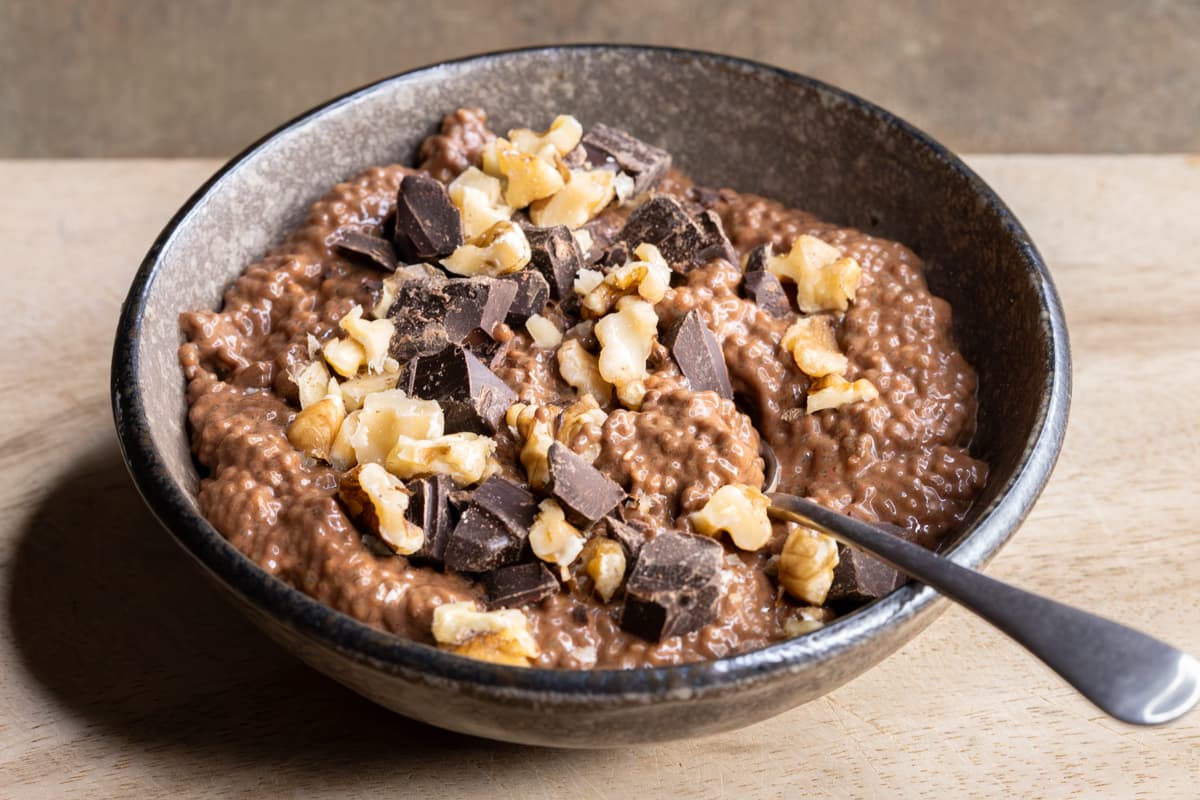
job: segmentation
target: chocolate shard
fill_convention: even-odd
[[[696,221],[701,231],[703,240],[694,258],[695,263],[703,265],[717,259],[722,259],[734,265],[738,265],[738,255],[724,231],[722,222],[718,214],[712,210],[706,210],[696,217]]]
[[[445,288],[449,282],[443,278],[423,277],[405,281],[397,287],[395,299],[388,312],[388,318],[394,322],[394,332],[389,345],[389,355],[403,364],[416,357],[436,354],[451,343],[445,325],[450,298]]]
[[[629,558],[630,566],[640,552],[647,539],[646,534],[638,528],[609,514],[596,525],[600,531],[621,544]]]
[[[724,550],[719,543],[710,538],[670,531],[660,531],[642,547],[633,570],[626,581],[626,594],[620,620],[623,629],[652,642],[689,633],[716,621],[720,596],[720,573]]]
[[[521,557],[536,511],[536,499],[526,488],[494,475],[478,487],[448,538],[443,557],[446,567],[465,572],[487,572],[505,564],[515,562]]]
[[[651,145],[622,130],[610,127],[601,123],[595,123],[582,138],[581,145],[584,149],[589,163],[595,167],[601,167],[611,162],[634,178],[634,194],[640,194],[652,188],[667,172],[671,165],[671,155],[665,150]]]
[[[435,354],[418,356],[405,363],[397,385],[411,396],[436,401],[441,405],[445,419],[445,430],[449,433],[466,431],[490,435],[501,427],[506,411],[516,400],[516,394],[471,352],[461,346],[452,344]]]
[[[495,326],[505,320],[518,291],[517,285],[512,281],[486,277],[474,277],[449,280],[444,288],[448,297],[444,322],[449,342],[462,343],[479,331],[490,337]]]
[[[834,577],[827,598],[827,602],[860,605],[883,597],[906,582],[907,577],[878,559],[854,548],[839,545],[839,562],[834,571]],[[874,525],[909,541],[914,541],[914,535],[905,529],[890,524],[876,523]]]
[[[627,243],[622,241],[614,244],[607,250],[603,254],[597,263],[604,267],[614,267],[623,265],[629,262],[631,258],[631,250]]]
[[[631,250],[644,242],[655,245],[668,263],[677,271],[685,273],[697,264],[696,259],[706,246],[706,237],[697,222],[690,217],[678,200],[665,195],[656,195],[632,212],[619,236],[619,240],[627,243]]]
[[[528,563],[506,566],[495,569],[484,576],[484,582],[488,597],[488,607],[517,607],[537,602],[558,592],[561,584],[551,571],[540,560]]]
[[[613,510],[626,496],[620,486],[567,447],[559,442],[553,442],[548,449],[549,494],[558,500],[572,524],[582,527],[590,526]]]
[[[531,250],[531,266],[539,271],[545,278],[549,285],[551,297],[568,303],[574,299],[574,282],[576,275],[583,265],[582,255],[578,243],[568,227],[562,225],[545,228],[529,227],[525,231]]]
[[[435,179],[424,175],[406,175],[401,182],[398,195],[395,235],[395,244],[400,257],[407,261],[433,261],[448,256],[464,242],[460,214],[451,201],[444,185]]]
[[[515,329],[521,327],[530,316],[543,313],[550,294],[550,286],[543,274],[535,269],[524,269],[503,278],[516,286],[515,294],[505,319],[506,324]]]
[[[337,231],[329,242],[336,249],[351,257],[361,257],[380,269],[389,272],[394,272],[399,264],[398,256],[392,243],[384,238],[348,229]]]
[[[455,486],[448,476],[436,474],[430,477],[411,481],[405,486],[411,494],[406,516],[409,520],[423,529],[425,537],[421,548],[409,558],[439,564],[443,561],[445,548],[459,513],[450,505],[449,494]]]
[[[691,310],[674,322],[663,337],[663,342],[670,350],[673,357],[694,391],[712,391],[727,399],[733,399],[733,391],[721,347],[696,310]]]
[[[741,290],[743,295],[757,304],[763,311],[777,318],[784,318],[791,313],[790,303],[779,279],[767,269],[767,260],[771,253],[769,245],[759,245],[748,254]]]

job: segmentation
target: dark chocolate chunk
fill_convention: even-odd
[[[646,534],[637,527],[610,515],[601,520],[597,527],[607,534],[607,536],[619,542],[629,557],[629,562],[632,566],[633,560],[640,552],[647,539]]]
[[[501,521],[506,527],[515,532],[522,531],[526,532],[533,523],[537,512],[537,500],[527,488],[497,476],[493,476],[482,483],[473,493],[471,499],[472,505],[481,508]]]
[[[591,245],[587,252],[583,253],[584,261],[588,264],[594,264],[605,258],[608,252],[615,243],[620,230],[616,225],[616,220],[609,215],[603,214],[582,226],[579,230],[586,232],[591,239]]]
[[[662,338],[694,392],[712,391],[727,399],[733,399],[733,391],[720,345],[696,310],[691,310],[675,321]]]
[[[665,195],[657,195],[641,205],[631,213],[619,237],[633,249],[644,242],[655,245],[668,263],[678,271],[687,272],[696,264],[696,258],[706,245],[705,234],[677,200]]]
[[[767,264],[767,260],[771,255],[771,246],[768,244],[762,244],[752,249],[748,255],[744,270],[746,272],[768,271]]]
[[[484,580],[489,607],[517,607],[537,602],[558,592],[560,588],[559,580],[540,560],[528,563],[501,567],[485,575]]]
[[[720,570],[724,551],[719,543],[710,538],[670,531],[660,531],[643,546],[625,586],[625,599],[620,620],[621,628],[652,642],[698,630],[716,620],[720,595]]]
[[[402,370],[398,386],[412,396],[436,401],[441,405],[445,418],[445,430],[449,433],[466,431],[491,435],[502,425],[506,411],[516,400],[516,394],[471,352],[461,346],[452,344],[435,354],[418,356],[407,362]]]
[[[569,228],[561,225],[546,228],[530,227],[525,231],[531,250],[531,266],[542,273],[549,285],[551,296],[561,301],[571,302],[574,298],[574,280],[583,263],[578,243]]]
[[[834,571],[834,576],[826,602],[858,605],[869,602],[884,596],[906,582],[907,577],[882,561],[856,549],[839,544],[839,561]],[[913,534],[901,527],[882,523],[874,523],[876,527],[910,541],[914,539]]]
[[[525,539],[514,537],[511,531],[495,517],[474,506],[469,506],[460,518],[448,538],[443,555],[445,567],[464,572],[486,572],[500,565],[514,561],[518,558]]]
[[[620,486],[567,447],[559,442],[554,442],[549,446],[548,455],[549,493],[558,500],[572,524],[584,527],[591,525],[612,511],[626,496]]]
[[[696,221],[701,231],[702,237],[702,242],[694,258],[695,263],[703,265],[717,259],[722,259],[736,266],[738,262],[738,257],[736,252],[724,231],[719,215],[714,210],[707,210],[696,217]]]
[[[526,488],[494,475],[480,485],[471,496],[471,501],[450,534],[444,552],[444,562],[446,566],[460,571],[485,572],[518,560],[522,554],[537,509],[535,497]]]
[[[582,138],[581,145],[584,149],[589,163],[599,168],[610,161],[634,178],[634,192],[639,195],[651,188],[664,176],[671,166],[671,156],[667,151],[644,142],[624,131],[596,122]]]
[[[389,355],[398,360],[402,364],[418,356],[432,355],[441,351],[450,343],[445,324],[447,310],[450,299],[445,287],[449,282],[442,278],[427,278],[423,277],[405,281],[397,287],[395,299],[388,311],[388,318],[394,322],[394,331],[389,347]]]
[[[614,244],[607,250],[603,254],[598,263],[604,267],[613,267],[623,265],[630,261],[631,253],[629,245],[625,242],[621,241]]]
[[[445,326],[449,342],[460,343],[466,341],[473,333],[480,331],[490,337],[495,326],[504,321],[511,307],[518,290],[517,285],[512,281],[486,277],[474,277],[449,280],[445,287],[449,300],[446,308]]]
[[[777,318],[783,318],[791,313],[791,307],[786,294],[779,279],[767,269],[766,263],[770,253],[769,245],[762,245],[753,249],[748,257],[742,284],[742,294],[752,300],[765,312]]]
[[[395,244],[400,257],[408,261],[432,261],[448,256],[464,242],[460,214],[449,198],[445,186],[433,178],[423,175],[406,175],[401,182],[398,197],[395,236]]]
[[[564,332],[564,340],[576,339],[587,350],[592,353],[597,353],[600,347],[599,342],[595,335],[595,320],[584,320],[572,326]]]
[[[513,328],[520,328],[529,317],[543,312],[550,295],[549,283],[540,271],[533,269],[524,269],[503,278],[516,285],[516,292],[504,322]]]
[[[394,272],[399,263],[397,254],[392,243],[386,239],[357,231],[349,230],[338,230],[330,241],[333,247],[351,256],[360,256],[379,268],[389,272]]]
[[[412,559],[441,563],[449,536],[458,515],[449,502],[449,494],[455,485],[448,476],[437,474],[426,478],[411,481],[405,486],[411,494],[406,514],[409,520],[423,529],[425,535],[422,547],[412,555]]]

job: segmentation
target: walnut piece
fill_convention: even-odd
[[[558,115],[546,131],[539,133],[527,128],[509,130],[508,138],[516,148],[525,153],[535,155],[550,163],[555,163],[559,157],[564,156],[576,147],[582,138],[583,130],[581,123],[571,115]]]
[[[427,439],[417,439],[401,434],[387,456],[385,464],[389,472],[406,479],[427,477],[434,474],[446,474],[461,486],[476,484],[499,470],[499,465],[494,456],[496,443],[493,439],[473,433],[460,432]]]
[[[529,666],[540,654],[539,648],[529,629],[527,617],[518,609],[482,611],[471,600],[439,605],[433,612],[432,631],[435,641],[443,647],[458,654],[492,662],[517,666]]]
[[[504,204],[502,184],[499,178],[487,174],[475,167],[470,167],[451,182],[447,188],[451,201],[460,212],[464,236],[469,240],[481,235],[497,223],[510,219],[513,209]]]
[[[838,348],[833,322],[827,315],[800,317],[785,331],[780,345],[791,354],[798,368],[810,377],[821,377],[826,375],[844,373],[848,366],[847,358]]]
[[[572,450],[589,463],[594,463],[602,451],[600,436],[594,436],[589,444],[580,451],[576,451],[573,445],[577,437],[587,434],[589,428],[599,431],[607,421],[607,415],[599,406],[595,398],[590,394],[585,394],[576,402],[564,409],[559,419],[559,426],[556,439]]]
[[[387,472],[381,465],[372,463],[358,466],[343,475],[339,483],[339,496],[355,522],[382,540],[399,555],[409,555],[420,549],[424,541],[424,531],[406,518],[410,494],[399,479]]]
[[[855,259],[842,256],[838,249],[813,236],[801,235],[794,243],[789,253],[783,256],[770,256],[767,260],[767,269],[779,278],[792,281],[796,286],[798,308],[805,313],[847,309],[854,297],[861,277],[861,267]]]
[[[332,444],[345,417],[345,407],[335,379],[331,378],[328,383],[326,396],[299,412],[288,427],[286,434],[289,441],[295,448],[311,458],[327,461]]]
[[[519,271],[531,261],[532,253],[528,240],[520,226],[509,220],[501,220],[467,243],[460,246],[449,256],[440,262],[449,270],[457,275],[472,276],[497,276]]]
[[[538,490],[545,488],[549,482],[548,449],[555,440],[553,429],[553,416],[556,409],[520,403],[515,403],[506,412],[506,424],[516,432],[522,441],[519,459],[525,471],[527,480],[531,487]]]
[[[436,439],[444,433],[444,418],[440,407],[435,401],[410,398],[399,388],[366,394],[356,428],[348,437],[358,463],[384,463],[401,436],[416,439]]]
[[[624,550],[619,543],[610,539],[598,538],[589,542],[585,556],[586,572],[591,577],[596,591],[606,603],[610,602],[624,580],[626,569],[626,559]]]
[[[352,412],[362,408],[367,397],[372,394],[395,389],[399,376],[398,370],[393,371],[389,370],[377,373],[370,373],[345,380],[340,384],[339,388],[347,411]]]
[[[824,603],[833,580],[834,570],[838,563],[838,550],[836,542],[831,538],[806,527],[796,526],[789,534],[779,557],[778,579],[781,586],[794,598],[818,606]]]
[[[566,383],[576,389],[581,397],[591,396],[598,404],[605,405],[610,404],[613,387],[600,373],[597,358],[585,349],[582,343],[577,339],[570,339],[563,342],[556,353],[560,374]]]
[[[550,197],[533,202],[530,207],[530,217],[533,224],[542,227],[565,225],[572,230],[580,227],[598,214],[615,198],[614,173],[610,170],[594,170],[590,171],[572,170],[565,186]]]
[[[525,326],[536,346],[543,349],[551,349],[561,344],[563,338],[562,333],[554,323],[547,318],[539,314],[533,314],[526,321]]]
[[[635,259],[612,269],[598,282],[590,275],[582,281],[577,277],[575,288],[576,292],[582,294],[581,307],[592,316],[598,317],[606,314],[621,297],[635,293],[652,304],[660,302],[670,287],[671,269],[655,245],[642,243],[634,251]]]
[[[305,409],[322,399],[328,394],[331,376],[324,362],[318,359],[312,361],[302,369],[293,375],[293,381],[297,386],[301,409]]]
[[[389,345],[395,329],[393,320],[387,319],[364,320],[361,306],[356,305],[339,321],[339,327],[346,332],[348,336],[362,347],[368,372],[375,373],[383,371],[385,362],[388,358]]]
[[[874,400],[879,397],[878,389],[868,380],[864,378],[849,382],[842,375],[830,374],[817,379],[808,389],[806,411],[809,415],[821,410],[839,407],[843,405]]]
[[[689,518],[698,533],[709,536],[716,536],[722,531],[728,533],[731,539],[739,549],[750,551],[761,550],[768,542],[771,535],[771,523],[768,515],[769,499],[757,488],[741,484],[728,484],[718,489],[700,510],[691,514]]]
[[[646,363],[656,338],[658,318],[651,304],[633,295],[619,299],[616,311],[605,316],[596,323],[594,331],[601,348],[597,364],[601,377],[616,387],[618,399],[628,408],[639,409],[645,393],[645,380],[648,375]]]
[[[585,538],[581,532],[566,520],[564,512],[556,500],[547,498],[541,502],[533,524],[530,528],[528,540],[534,555],[543,561],[560,566],[563,571],[563,579],[567,578],[566,567],[573,562],[583,549]]]

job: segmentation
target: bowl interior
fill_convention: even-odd
[[[332,185],[373,164],[412,160],[419,141],[434,130],[441,115],[463,104],[487,108],[493,129],[545,124],[559,111],[625,128],[672,151],[678,166],[701,184],[753,191],[814,212],[827,219],[904,242],[928,261],[931,287],[953,305],[958,342],[979,374],[979,422],[973,450],[991,465],[990,481],[972,512],[954,557],[971,565],[985,560],[1002,544],[1036,497],[1057,453],[1065,411],[1068,371],[1064,332],[1052,285],[1024,232],[978,178],[933,142],[878,109],[826,86],[762,66],[715,56],[659,49],[604,47],[521,51],[451,63],[394,78],[338,100],[288,125],[236,159],[183,209],[148,256],[122,326],[141,325],[127,345],[131,374],[113,377],[137,387],[115,385],[117,414],[145,415],[125,436],[125,444],[156,455],[159,482],[179,487],[177,512],[199,517],[194,491],[198,480],[185,430],[186,402],[176,352],[181,340],[177,314],[186,309],[218,306],[225,286],[272,244]],[[219,537],[206,523],[197,522],[206,536]]]

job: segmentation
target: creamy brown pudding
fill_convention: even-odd
[[[895,572],[812,531],[767,517],[760,437],[780,458],[780,487],[933,547],[960,523],[986,479],[987,467],[967,451],[976,416],[975,375],[952,341],[950,306],[927,289],[921,260],[903,245],[828,223],[755,194],[699,188],[670,167],[670,155],[615,128],[558,117],[546,132],[520,128],[498,139],[481,110],[454,111],[420,149],[419,164],[378,166],[336,186],[310,209],[305,221],[228,287],[222,308],[182,314],[191,437],[202,477],[198,502],[212,524],[261,568],[365,624],[477,658],[544,668],[640,667],[718,658],[804,633],[900,585]]]

